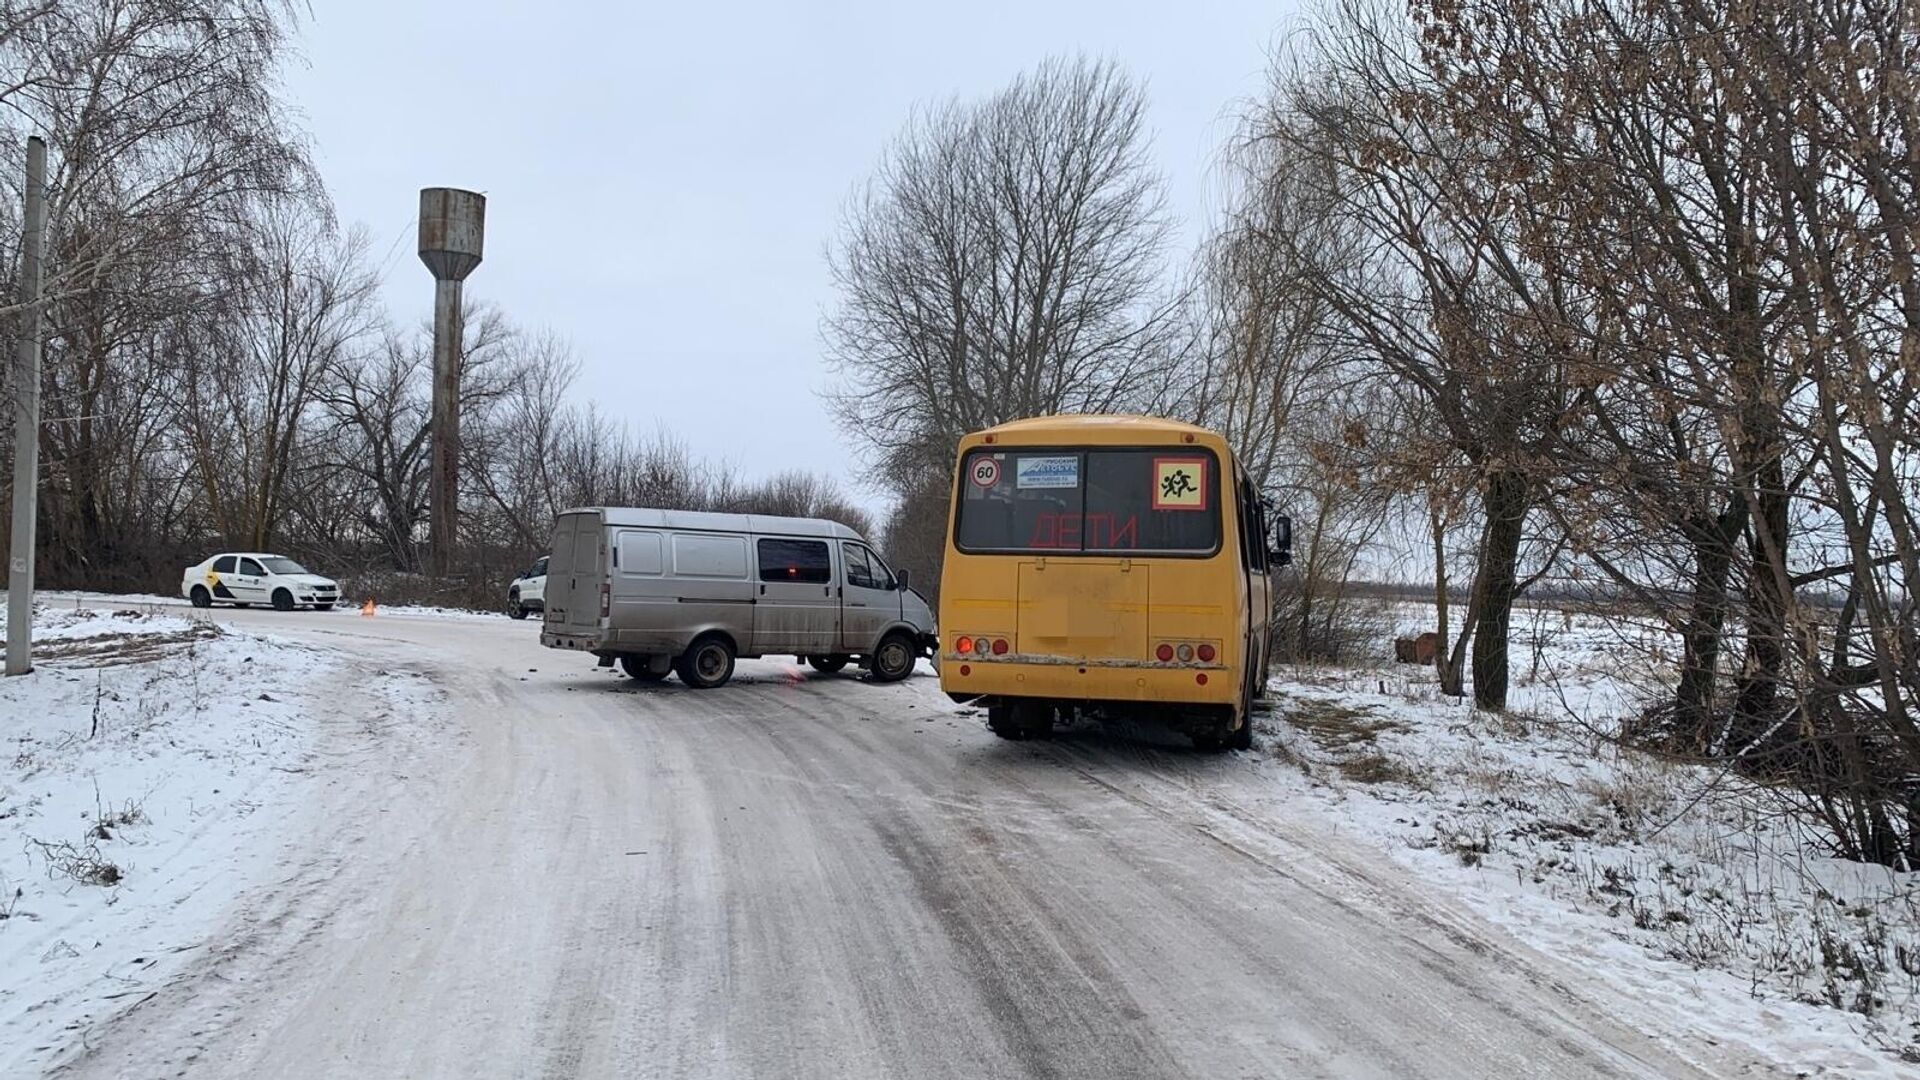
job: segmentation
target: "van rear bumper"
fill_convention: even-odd
[[[559,632],[543,629],[540,636],[540,641],[543,646],[548,648],[596,653],[611,652],[609,639],[611,635],[607,631],[599,630],[584,632]]]
[[[940,687],[951,697],[1000,697],[1092,702],[1103,701],[1154,704],[1234,705],[1239,701],[1240,685],[1232,670],[1220,667],[1180,667],[1149,665],[1090,664],[1085,666],[1063,663],[1035,664],[942,656],[939,663]]]

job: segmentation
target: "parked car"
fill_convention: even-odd
[[[530,612],[544,611],[544,595],[550,557],[544,555],[510,584],[506,609],[509,616],[517,620],[525,619]]]
[[[788,653],[829,674],[857,662],[878,682],[903,679],[937,642],[930,606],[853,529],[828,520],[627,508],[598,507],[564,511],[556,520],[541,642],[551,648],[588,651],[609,664],[617,662],[635,679],[657,681],[674,671],[691,688],[717,687],[730,679],[736,658]]]
[[[322,611],[332,609],[340,598],[336,581],[313,573],[285,556],[263,553],[222,553],[184,570],[180,591],[195,607],[206,608],[218,602],[245,608],[257,603],[285,611],[305,605]]]

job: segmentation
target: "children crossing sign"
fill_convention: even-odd
[[[1203,458],[1179,457],[1157,457],[1153,461],[1152,509],[1156,511],[1205,511],[1208,507],[1206,476],[1207,460]]]

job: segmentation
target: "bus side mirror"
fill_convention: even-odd
[[[1285,515],[1278,515],[1274,520],[1272,532],[1271,547],[1268,554],[1270,566],[1288,566],[1292,560],[1292,539],[1290,518]]]
[[[897,588],[901,591],[908,591],[910,588],[911,576],[911,572],[905,569],[895,570],[895,575]]]

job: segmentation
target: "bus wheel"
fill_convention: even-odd
[[[635,654],[625,654],[620,657],[620,664],[627,675],[638,681],[645,682],[658,682],[665,679],[670,670],[652,671],[649,657]]]
[[[806,663],[818,672],[825,674],[832,674],[837,673],[845,668],[849,662],[849,657],[842,655],[812,655],[805,657]]]
[[[1228,748],[1235,750],[1246,751],[1251,750],[1253,746],[1252,733],[1252,718],[1251,709],[1243,708],[1241,712],[1241,726],[1231,734],[1226,741]]]
[[[878,682],[894,682],[905,678],[912,673],[915,665],[915,651],[911,643],[904,635],[896,633],[886,636],[868,663],[873,679]]]
[[[1023,740],[1049,737],[1052,729],[1052,710],[1042,705],[1027,703],[991,706],[988,710],[988,727],[997,736],[1011,740]]]
[[[1233,750],[1248,751],[1253,748],[1252,733],[1252,684],[1253,674],[1249,672],[1248,684],[1243,690],[1238,710],[1240,726],[1228,735],[1226,741],[1228,747]]]
[[[698,639],[675,663],[675,670],[684,684],[697,689],[716,688],[729,681],[734,670],[735,658],[734,650],[726,639],[718,635],[708,635]]]

